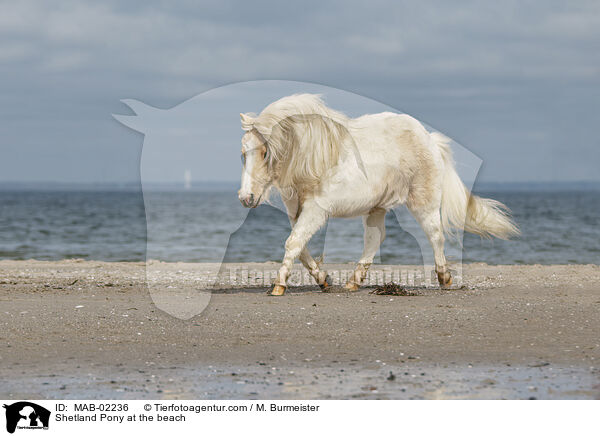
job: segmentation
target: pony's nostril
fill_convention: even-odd
[[[252,196],[250,195],[251,196],[241,197],[240,196],[240,201],[244,207],[250,207],[252,203]]]
[[[244,207],[254,207],[256,203],[256,197],[252,194],[248,194],[247,196],[243,197],[244,196],[239,196],[240,201]]]

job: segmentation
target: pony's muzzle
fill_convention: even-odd
[[[239,194],[238,197],[243,206],[247,208],[255,208],[258,204],[258,199],[253,195],[255,194],[250,194],[246,196],[241,196],[243,195]]]

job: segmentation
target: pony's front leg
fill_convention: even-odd
[[[306,245],[300,253],[299,258],[304,267],[308,270],[310,274],[315,280],[321,289],[325,290],[329,288],[332,282],[326,271],[321,271],[319,264],[311,255]],[[297,196],[293,196],[288,198],[282,198],[287,210],[290,223],[292,228],[296,225],[299,208],[299,202]]]
[[[300,255],[300,260],[304,266],[306,268],[322,290],[327,290],[331,286],[332,282],[329,276],[326,271],[321,271],[319,264],[311,255],[307,247],[305,246]]]
[[[375,209],[367,216],[363,217],[364,235],[364,246],[363,253],[353,274],[344,287],[350,291],[357,291],[365,278],[379,247],[385,238],[385,220],[386,210],[382,209]]]
[[[280,268],[273,288],[270,295],[283,295],[287,287],[287,280],[289,276],[294,262],[300,255],[310,239],[326,222],[328,218],[328,213],[314,202],[308,202],[303,205],[302,211],[295,224],[285,244],[285,253],[281,268]]]

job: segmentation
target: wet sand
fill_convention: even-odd
[[[146,281],[146,267],[143,263],[0,261],[0,312],[1,316],[0,398],[69,398],[262,399],[387,398],[600,398],[600,267],[595,265],[501,266],[474,264],[463,266],[463,287],[449,290],[415,286],[411,296],[370,295],[371,286],[354,293],[323,293],[312,285],[291,288],[285,297],[268,297],[263,286],[241,286],[214,290],[203,313],[184,321],[167,314],[154,306]],[[204,273],[217,270],[217,265],[153,263],[153,287],[160,286],[176,294],[193,294],[208,286]],[[252,266],[274,268],[274,264]]]

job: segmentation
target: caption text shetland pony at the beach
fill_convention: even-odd
[[[444,253],[444,234],[459,228],[486,237],[509,238],[519,232],[502,203],[473,195],[466,189],[455,170],[448,138],[439,133],[429,133],[419,121],[407,115],[385,112],[352,119],[325,106],[318,95],[302,94],[282,98],[266,107],[258,116],[240,114],[243,128],[242,149],[243,170],[239,198],[245,207],[255,207],[268,198],[269,191],[273,186],[280,191],[292,225],[292,231],[285,244],[285,255],[271,294],[283,296],[293,263],[298,257],[322,289],[331,285],[327,275],[311,256],[306,246],[311,237],[332,217],[363,217],[364,231],[364,250],[352,277],[344,287],[355,291],[364,279],[377,251],[385,236],[384,220],[387,211],[399,205],[405,204],[424,230],[433,248],[437,277],[441,286],[450,286],[452,279]]]

